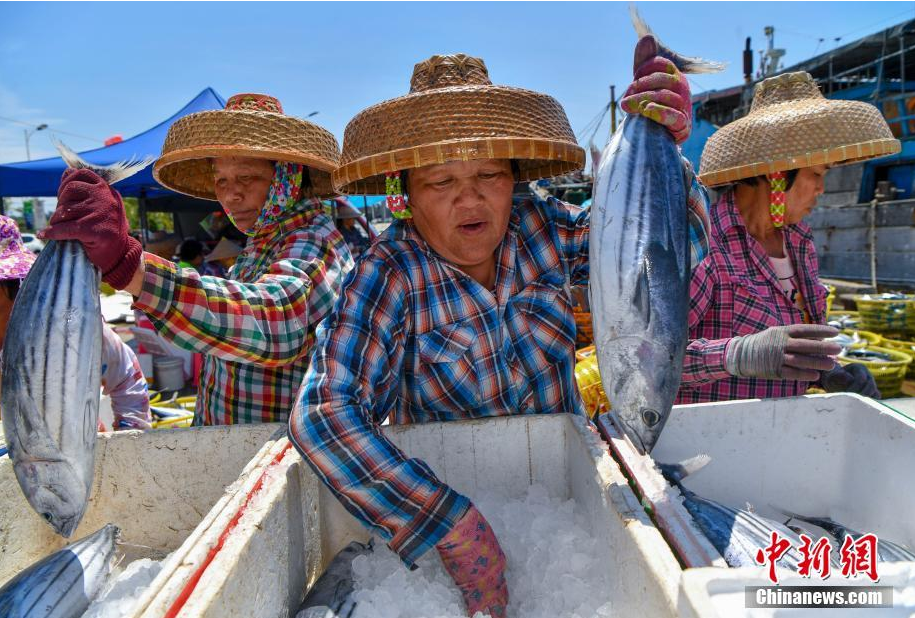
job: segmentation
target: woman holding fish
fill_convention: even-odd
[[[434,547],[461,591],[470,616],[479,610],[503,617],[508,598],[504,572],[507,561],[491,528],[469,499],[442,482],[424,462],[409,458],[380,433],[382,421],[403,424],[514,415],[584,411],[573,376],[575,328],[569,288],[589,279],[589,211],[555,200],[533,198],[513,207],[513,184],[577,170],[585,162],[562,107],[553,98],[536,92],[492,84],[483,60],[460,54],[431,57],[415,66],[409,94],[363,110],[346,127],[342,164],[333,174],[337,189],[350,193],[385,193],[396,220],[365,253],[341,293],[341,300],[318,330],[315,353],[290,421],[290,438],[323,481],[351,513],[388,543],[408,567]],[[689,105],[688,87],[680,76],[687,93],[673,98],[653,90],[659,86],[635,87],[646,111],[684,137],[689,127],[680,123]],[[703,194],[697,190],[690,195],[695,209],[704,210]]]
[[[143,251],[138,241],[129,237],[126,217],[119,195],[90,170],[67,171],[60,187],[58,207],[43,238],[79,240],[107,282],[136,296],[135,307],[145,312],[162,335],[180,347],[205,354],[194,422],[199,425],[286,421],[306,368],[317,323],[324,318],[336,300],[341,281],[353,264],[348,248],[317,197],[332,194],[330,175],[339,158],[336,139],[322,127],[284,114],[278,100],[265,95],[242,94],[230,98],[225,109],[189,115],[173,123],[153,172],[157,180],[170,189],[200,198],[219,201],[232,222],[250,238],[226,279],[203,275]]]
[[[708,140],[702,156],[700,178],[707,186],[722,187],[722,193],[711,214],[710,252],[693,272],[690,289],[689,338],[678,403],[795,396],[802,394],[815,382],[829,392],[849,391],[879,397],[873,378],[864,366],[854,363],[843,368],[831,358],[841,350],[838,345],[824,340],[838,333],[825,325],[826,291],[818,277],[818,265],[811,231],[803,221],[824,189],[824,178],[830,166],[881,157],[901,150],[877,108],[863,102],[826,100],[809,74],[801,72],[771,77],[757,85],[750,114],[720,129]]]

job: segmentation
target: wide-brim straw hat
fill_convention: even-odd
[[[205,256],[204,261],[213,261],[238,257],[237,256],[242,252],[242,247],[236,243],[224,237],[223,237],[212,250]]]
[[[731,183],[741,179],[823,164],[835,166],[898,153],[901,149],[901,143],[894,138],[884,118],[876,107],[865,102],[825,99],[811,75],[805,72],[793,72],[766,79],[756,86],[750,112],[745,116],[721,128],[708,139],[701,157],[699,178],[707,187]]]
[[[153,175],[160,184],[175,191],[203,199],[216,200],[211,158],[237,156],[303,164],[307,167],[314,194],[320,197],[333,194],[331,173],[339,163],[339,146],[334,136],[327,130],[311,122],[284,114],[279,101],[270,95],[254,94],[238,94],[228,100],[225,109],[194,113],[179,119],[170,127],[160,157],[154,165]]]
[[[511,159],[517,161],[522,181],[559,175],[584,167],[584,149],[578,146],[563,108],[554,98],[534,91],[492,84],[483,60],[462,54],[434,56],[414,66],[409,94],[367,108],[352,119],[346,127],[340,167],[332,174],[337,191],[348,193],[385,194],[385,173],[456,161],[480,159]]]

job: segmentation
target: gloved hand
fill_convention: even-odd
[[[120,195],[99,176],[88,169],[69,169],[64,172],[58,193],[58,205],[46,229],[39,234],[40,238],[52,240],[78,240],[83,246],[89,259],[102,273],[102,279],[116,289],[121,289],[127,286],[139,266],[143,248],[138,241],[128,235],[129,227]]]
[[[727,372],[739,377],[753,377],[814,382],[820,377],[820,371],[830,371],[836,362],[829,356],[838,354],[842,349],[838,344],[821,340],[838,335],[838,331],[832,327],[820,325],[794,324],[796,325],[771,327],[761,332],[746,336],[732,338],[727,347],[725,364]]]
[[[635,49],[634,72],[635,81],[628,88],[621,101],[621,109],[630,114],[640,114],[667,127],[677,144],[684,142],[689,136],[691,130],[692,108],[690,89],[685,75],[679,71],[672,61],[658,55],[660,46],[654,36],[646,35],[639,40]]]
[[[841,392],[850,392],[873,398],[880,398],[880,393],[870,372],[863,364],[851,363],[844,366],[837,363],[832,369],[823,373],[820,381],[823,389],[830,393]]]
[[[452,530],[436,546],[446,570],[460,589],[468,611],[468,615],[472,616],[479,611],[490,614],[494,618],[504,618],[508,599],[508,594],[505,576],[506,559],[490,526],[481,513],[472,504],[467,512]]]

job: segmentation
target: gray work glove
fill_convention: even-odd
[[[837,363],[834,368],[822,374],[821,383],[823,389],[830,393],[841,392],[850,392],[873,398],[880,398],[880,392],[876,386],[874,378],[867,368],[861,364],[853,363],[843,366]]]
[[[815,382],[819,378],[821,371],[829,371],[836,364],[830,356],[838,354],[842,349],[838,344],[821,340],[837,336],[839,331],[830,326],[820,325],[794,324],[796,325],[771,327],[761,332],[746,336],[732,338],[727,348],[725,363],[726,371],[735,376]]]

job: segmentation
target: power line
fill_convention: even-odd
[[[104,143],[105,140],[66,131],[50,126],[46,128],[56,133],[97,142]],[[37,124],[14,119],[5,117],[0,117],[0,120],[2,120],[34,128],[38,126]]]
[[[832,38],[836,43],[848,35],[867,29],[871,28],[874,26],[879,25],[887,21],[894,20],[903,15],[911,15],[915,14],[912,9],[910,9],[903,12],[887,17],[868,25],[857,28],[839,36]]]

